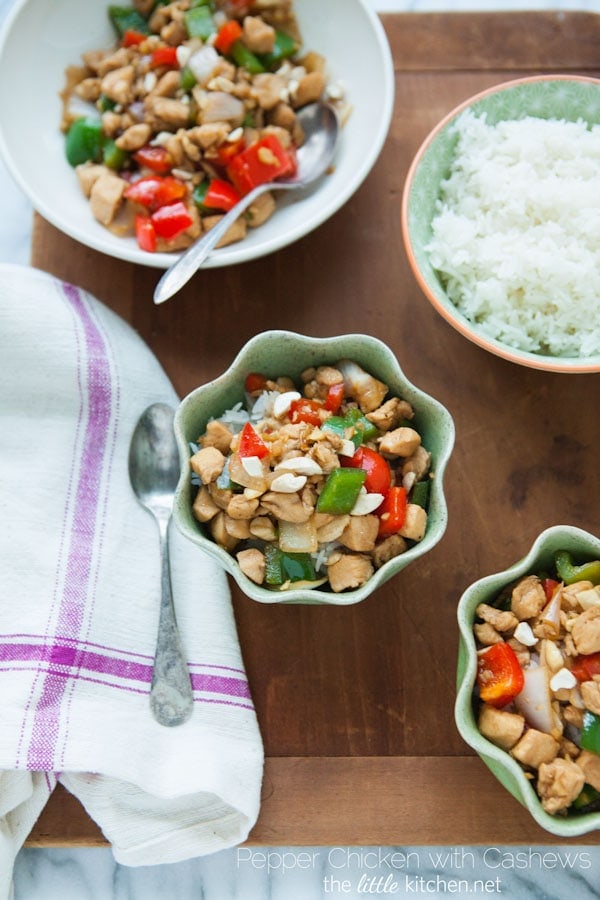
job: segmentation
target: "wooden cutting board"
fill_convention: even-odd
[[[232,588],[241,644],[265,745],[266,764],[261,814],[249,842],[273,845],[556,843],[556,838],[539,829],[458,737],[453,718],[457,643],[456,604],[470,581],[505,567],[527,551],[536,535],[551,524],[568,523],[599,532],[600,377],[545,374],[495,358],[465,340],[438,316],[422,296],[408,268],[400,233],[400,198],[409,163],[428,130],[451,108],[477,91],[516,76],[545,72],[600,73],[600,15],[564,13],[403,14],[382,16],[393,51],[396,75],[395,115],[385,148],[366,182],[333,218],[291,247],[249,264],[200,272],[176,299],[156,308],[151,299],[160,271],[114,260],[77,244],[36,215],[31,264],[87,289],[130,322],[157,355],[181,395],[222,372],[245,342],[257,332],[278,327],[320,337],[357,330],[383,339],[393,349],[408,377],[447,406],[456,421],[457,443],[446,477],[450,522],[442,543],[363,603],[353,607],[261,606]],[[74,798],[59,787],[29,837],[29,846],[101,844],[105,839]],[[598,834],[576,840],[596,844]]]

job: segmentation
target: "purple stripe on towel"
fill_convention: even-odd
[[[59,611],[57,630],[66,635],[78,637],[82,626],[88,588],[92,572],[92,561],[104,457],[111,414],[112,395],[110,367],[105,340],[76,287],[63,283],[64,295],[81,321],[86,348],[88,401],[87,418],[76,488],[74,513],[69,540],[64,589]],[[60,707],[67,681],[48,672],[45,677],[37,704],[27,758],[27,767],[36,770],[52,770],[55,766],[54,756],[60,725]]]

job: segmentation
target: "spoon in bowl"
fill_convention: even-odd
[[[167,538],[172,511],[174,494],[180,472],[179,456],[173,429],[174,410],[166,404],[156,403],[145,409],[134,430],[129,449],[129,474],[132,487],[139,501],[155,518],[159,527],[161,570],[161,598],[158,633],[150,695],[150,707],[155,718],[161,725],[172,726],[181,724],[189,718],[194,705],[190,678],[178,633],[172,597]]]
[[[323,103],[313,103],[302,108],[297,115],[305,136],[304,142],[297,152],[297,170],[292,177],[260,184],[242,198],[221,220],[186,251],[177,260],[163,275],[155,288],[154,297],[155,304],[163,303],[175,294],[187,282],[203,263],[209,254],[233,223],[256,198],[268,190],[290,190],[304,188],[325,173],[332,160],[338,138],[339,124],[335,110]]]

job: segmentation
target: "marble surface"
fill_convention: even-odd
[[[353,900],[366,896],[499,896],[518,899],[559,900],[571,896],[581,900],[600,897],[600,847],[454,847],[302,847],[240,848],[174,865],[130,868],[115,864],[110,849],[23,849],[17,859],[14,875],[14,900],[165,900],[318,900],[329,897]],[[0,262],[30,263],[32,207],[0,163],[0,195],[3,199],[0,221]],[[565,0],[547,3],[540,0],[456,0],[370,0],[378,12],[408,11],[542,9],[600,11],[600,0]],[[14,1],[0,0],[0,25]]]

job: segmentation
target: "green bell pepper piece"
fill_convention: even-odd
[[[98,162],[102,161],[102,153],[105,141],[105,137],[103,133],[101,120],[91,117],[83,117],[74,121],[67,132],[65,150],[67,159],[71,166],[75,167],[88,161]]]
[[[102,149],[102,162],[109,168],[119,171],[126,167],[129,161],[129,154],[124,150],[118,147],[113,139],[109,139],[104,142]]]
[[[590,785],[586,783],[580,793],[573,802],[573,807],[580,811],[594,804],[596,808],[600,801],[600,792]]]
[[[420,506],[423,508],[427,508],[428,501],[429,497],[430,483],[429,481],[419,481],[414,484],[410,494],[410,502]]]
[[[265,583],[272,585],[280,585],[288,581],[298,581],[302,580],[313,581],[317,579],[311,555],[307,553],[286,553],[273,544],[267,544],[264,549],[266,561],[265,572]]]
[[[367,474],[365,470],[356,468],[338,468],[331,472],[318,498],[316,508],[318,512],[336,515],[344,515],[350,513],[356,502],[361,488],[366,480]]]
[[[180,86],[183,91],[187,92],[191,91],[196,84],[197,80],[193,72],[189,66],[185,66],[181,71],[180,76]]]
[[[554,562],[559,579],[566,584],[572,584],[584,580],[590,581],[594,584],[600,584],[600,560],[596,560],[577,565],[573,564],[571,555],[566,551],[557,551],[554,558]]]
[[[276,31],[275,40],[273,50],[268,53],[259,54],[259,58],[264,67],[268,69],[275,69],[285,59],[292,57],[299,50],[299,43],[292,37],[284,32]]]
[[[150,29],[147,20],[135,8],[126,6],[110,5],[108,8],[109,17],[119,36],[123,37],[126,31],[130,30],[138,32],[142,34],[150,34]]]
[[[583,713],[583,723],[581,733],[581,748],[600,755],[600,716],[594,714],[587,710]]]
[[[212,34],[216,33],[216,27],[210,7],[204,5],[194,7],[184,12],[184,23],[190,38],[197,37],[203,40],[207,40]]]
[[[360,410],[352,408],[343,417],[339,416],[332,416],[326,419],[322,426],[323,429],[329,429],[333,431],[344,439],[349,429],[353,429],[349,437],[357,448],[363,443],[375,438],[379,433],[377,428],[364,416]]]
[[[257,55],[253,53],[243,44],[241,40],[237,40],[232,45],[228,54],[239,67],[243,67],[251,74],[259,74],[266,71],[265,67]]]

